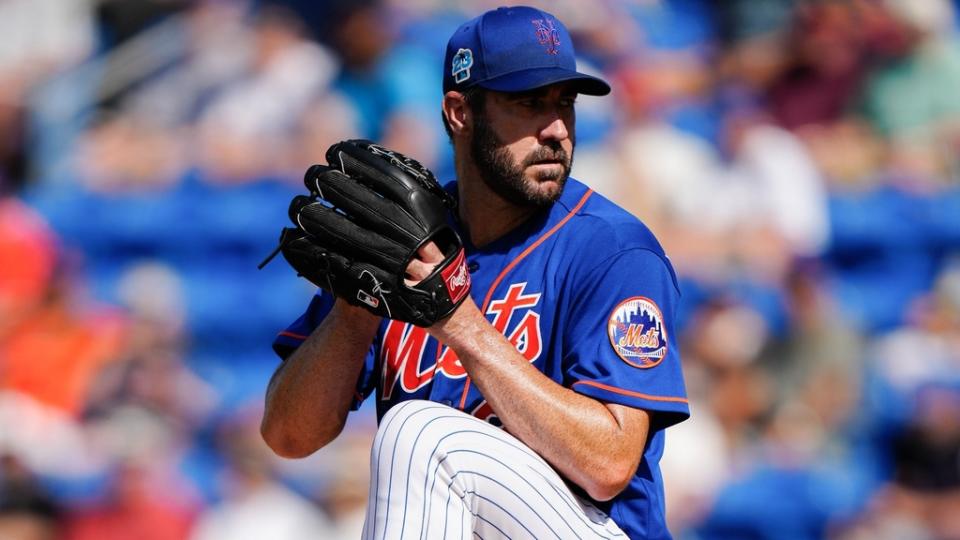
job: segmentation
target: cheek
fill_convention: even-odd
[[[504,146],[510,157],[511,164],[515,167],[521,167],[526,159],[531,155],[533,149],[527,141],[518,141]]]
[[[523,166],[526,161],[534,159],[534,154],[536,154],[537,143],[536,139],[532,139],[524,144],[513,153],[516,158],[516,166]]]
[[[531,127],[532,123],[525,120],[516,114],[512,114],[508,111],[498,111],[495,113],[492,112],[488,114],[488,124],[493,133],[496,135],[501,144],[514,150],[523,150],[522,146],[531,137],[535,139],[535,135],[532,131]]]

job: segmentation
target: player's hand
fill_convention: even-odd
[[[335,296],[376,315],[427,327],[450,314],[469,296],[470,278],[461,241],[448,222],[449,212],[455,208],[455,199],[441,188],[433,173],[411,158],[363,140],[349,140],[332,145],[326,154],[328,165],[313,165],[303,178],[310,195],[298,195],[290,202],[289,217],[295,226],[283,229],[278,250],[298,273]]]
[[[434,242],[430,241],[423,246],[417,251],[417,255],[411,260],[406,269],[405,282],[408,286],[413,286],[430,276],[438,265],[443,262],[445,257],[440,249]]]

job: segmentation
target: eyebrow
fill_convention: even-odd
[[[544,97],[550,93],[549,87],[541,87],[523,91],[506,93],[508,99],[517,99],[540,98]],[[579,93],[573,90],[568,90],[561,93],[560,98],[567,98],[579,96]]]

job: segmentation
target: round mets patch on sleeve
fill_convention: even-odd
[[[650,368],[660,363],[666,355],[668,342],[662,314],[656,303],[646,297],[633,297],[620,303],[612,312],[608,321],[608,334],[610,342],[618,356],[627,363],[637,368]]]

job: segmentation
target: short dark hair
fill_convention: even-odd
[[[465,101],[475,115],[479,115],[484,114],[486,90],[478,85],[474,85],[461,91]],[[452,143],[452,131],[448,120],[442,109],[441,115],[445,131]]]

